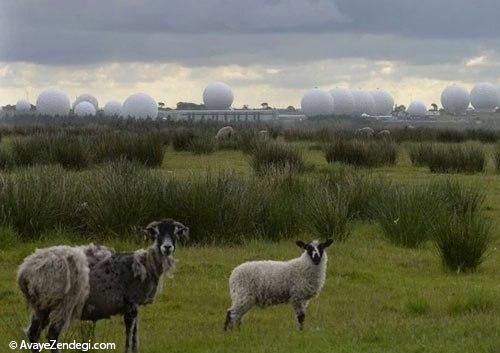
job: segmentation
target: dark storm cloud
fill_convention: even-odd
[[[166,61],[177,62],[187,66],[268,63],[290,63],[335,58],[355,57],[378,60],[395,60],[414,64],[457,63],[482,51],[498,51],[500,33],[496,25],[500,4],[499,0],[291,0],[142,0],[0,0],[0,61],[16,62],[21,61],[52,65],[89,65],[108,62],[142,61],[147,62]]]

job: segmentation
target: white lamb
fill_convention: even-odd
[[[296,245],[305,250],[300,257],[287,261],[253,261],[244,263],[235,268],[230,275],[229,282],[230,294],[232,301],[232,306],[228,309],[224,329],[231,329],[239,325],[243,316],[254,306],[265,307],[280,304],[291,304],[295,312],[298,330],[302,330],[305,318],[305,311],[309,301],[321,291],[326,277],[327,255],[324,250],[334,242],[330,239],[323,243],[315,240],[307,244],[301,241],[296,241]]]

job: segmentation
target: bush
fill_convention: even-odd
[[[459,172],[470,173],[484,172],[486,163],[486,155],[484,149],[480,144],[474,143],[465,143],[463,144],[422,144],[410,150],[410,158],[413,164],[419,166],[424,165],[428,166],[431,172],[438,173],[455,173]]]
[[[377,204],[372,205],[374,216],[382,229],[384,236],[394,244],[400,246],[414,248],[419,246],[430,238],[431,232],[431,226],[434,222],[436,205],[435,200],[430,199],[428,191],[426,187],[418,186],[410,186],[395,185],[385,190],[383,197],[379,199]]]
[[[87,230],[94,233],[110,232],[117,234],[134,231],[139,226],[143,226],[155,218],[165,216],[159,214],[158,210],[163,201],[162,198],[164,183],[162,179],[156,176],[150,171],[146,170],[139,165],[123,160],[105,166],[92,172],[86,185],[86,193],[85,206],[82,211],[84,224]]]
[[[251,165],[257,174],[262,175],[271,172],[282,172],[299,173],[305,171],[305,164],[302,155],[300,151],[285,144],[277,143],[261,143],[255,148],[252,154]]]
[[[172,145],[174,150],[177,151],[189,151],[191,145],[196,136],[194,130],[190,129],[178,129],[173,133],[172,140]]]
[[[311,192],[311,196],[308,198],[310,202],[306,205],[308,212],[309,221],[313,232],[323,239],[333,239],[336,241],[343,241],[347,239],[350,233],[349,225],[350,217],[350,212],[349,195],[342,189],[340,185],[337,185],[336,190],[332,191],[328,187],[317,185]]]
[[[357,139],[353,140],[338,139],[334,142],[326,146],[324,151],[326,159],[328,163],[339,162],[350,164],[357,166],[372,167],[387,165],[393,165],[396,163],[397,155],[397,146],[394,142],[388,141],[370,141]]]
[[[32,238],[46,230],[75,225],[74,221],[81,201],[82,194],[80,181],[73,176],[63,172],[60,168],[43,166],[30,168],[5,176],[1,181],[0,189],[1,223],[11,227],[20,233],[21,237],[25,239]]]
[[[491,243],[491,234],[492,226],[491,222],[483,217],[477,212],[469,211],[462,215],[449,212],[442,212],[438,221],[434,226],[434,239],[442,260],[443,265],[450,270],[458,273],[475,271],[484,259],[487,250]]]
[[[138,163],[151,167],[160,166],[164,158],[164,142],[161,136],[157,134],[137,134],[127,133],[123,134],[111,133],[97,136],[94,140],[94,155],[92,156],[94,163],[110,162],[122,160],[126,160],[131,162]],[[92,142],[87,140],[87,143]]]
[[[413,144],[408,146],[407,148],[409,155],[411,163],[416,166],[421,167],[426,166],[428,161],[430,160],[433,153],[433,143],[421,143],[419,144]]]
[[[211,136],[207,134],[203,134],[192,139],[189,148],[190,151],[195,154],[210,154],[214,152],[217,146],[215,139]]]

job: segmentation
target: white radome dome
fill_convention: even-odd
[[[424,117],[426,116],[428,111],[426,105],[421,101],[415,101],[411,102],[406,111],[410,116],[415,117]]]
[[[156,101],[150,96],[144,93],[137,93],[128,97],[123,104],[121,112],[121,116],[125,117],[125,118],[129,117],[139,119],[145,119],[149,118],[156,119],[158,114],[158,107]]]
[[[317,88],[313,88],[305,92],[301,101],[301,108],[304,114],[308,117],[321,116],[330,115],[334,113],[334,100],[332,96],[329,92]]]
[[[203,101],[206,109],[213,110],[226,110],[230,108],[234,100],[234,96],[232,90],[230,86],[223,82],[213,82],[206,86],[203,92]]]
[[[82,101],[75,106],[74,111],[75,114],[80,117],[91,116],[95,116],[96,114],[96,110],[93,104],[91,103],[86,101]]]
[[[354,115],[359,116],[364,115],[362,114],[374,115],[375,111],[375,103],[373,97],[369,92],[357,89],[352,91],[354,99]]]
[[[78,96],[74,102],[72,107],[73,107],[74,110],[75,108],[80,102],[84,102],[85,101],[91,103],[94,107],[97,112],[98,108],[98,101],[93,95],[87,94],[86,93]]]
[[[387,116],[391,114],[393,110],[394,104],[394,98],[387,92],[383,90],[378,89],[370,92],[372,96],[374,101],[374,114],[378,116]]]
[[[17,101],[15,108],[17,112],[29,112],[31,109],[31,105],[29,101],[25,99],[21,99]]]
[[[446,111],[451,114],[458,115],[463,115],[465,114],[470,103],[470,95],[468,91],[464,88],[460,86],[454,84],[449,86],[444,89],[441,95],[441,104]]]
[[[500,99],[497,87],[490,83],[480,83],[475,85],[471,92],[470,96],[471,102],[476,111],[483,112],[494,112],[496,108],[500,105]]]
[[[104,115],[109,117],[116,116],[120,116],[121,114],[122,106],[121,102],[114,100],[110,100],[112,101],[107,102],[103,109],[104,111]]]
[[[54,88],[50,88],[45,90],[39,95],[37,99],[36,104],[37,113],[42,115],[57,116],[64,116],[69,114],[71,107],[70,100],[68,96],[63,92]]]
[[[348,116],[353,114],[354,110],[354,98],[350,90],[345,88],[336,88],[332,90],[331,89],[330,93],[333,98],[334,104],[334,109],[333,114],[340,116]]]

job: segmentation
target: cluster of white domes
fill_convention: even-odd
[[[148,119],[146,118],[156,119],[158,114],[158,106],[155,100],[150,96],[144,93],[137,93],[128,97],[123,104],[121,111],[121,116],[128,118],[128,117],[138,119]]]
[[[105,116],[112,117],[117,117],[121,115],[122,106],[121,102],[114,100],[110,100],[112,101],[107,102],[103,109],[104,113]]]
[[[330,93],[326,91],[317,88],[313,88],[305,92],[305,93],[301,101],[301,108],[303,112],[307,117],[322,116],[332,115],[334,112],[334,99]]]
[[[234,96],[232,90],[230,86],[223,82],[213,82],[206,86],[203,92],[203,101],[206,109],[213,110],[226,110],[230,108],[234,100]]]
[[[443,107],[448,113],[456,115],[461,115],[465,114],[468,107],[470,103],[470,96],[468,91],[463,87],[454,84],[449,86],[444,89],[441,95],[441,103]]]
[[[336,88],[330,91],[330,93],[334,102],[334,106],[333,113],[334,115],[343,116],[349,116],[353,114],[354,110],[354,98],[350,90],[345,88]]]
[[[411,102],[406,111],[410,116],[415,117],[425,117],[427,114],[427,108],[425,104],[421,101],[415,101]]]
[[[500,106],[500,98],[499,93],[497,87],[490,83],[485,82],[476,84],[471,91],[470,96],[471,103],[475,110],[481,112],[495,112],[496,108]]]
[[[18,100],[15,107],[16,111],[21,113],[25,112],[29,112],[31,109],[31,105],[29,101],[25,99],[21,99],[19,100]]]
[[[71,107],[70,100],[68,96],[63,92],[57,89],[53,88],[49,88],[40,93],[37,99],[36,103],[36,107],[38,114],[44,115],[55,116],[65,116],[69,114]]]
[[[97,112],[98,108],[98,101],[94,96],[90,94],[85,93],[80,95],[79,95],[76,99],[73,104],[73,109],[75,109],[77,105],[81,102],[87,102],[91,103],[94,107]]]
[[[374,115],[379,116],[386,116],[391,114],[393,110],[394,104],[394,98],[388,92],[378,89],[370,92],[373,98],[374,102]]]
[[[76,105],[74,109],[74,113],[78,116],[80,117],[91,116],[95,116],[96,114],[96,109],[93,104],[87,101],[82,101]]]

